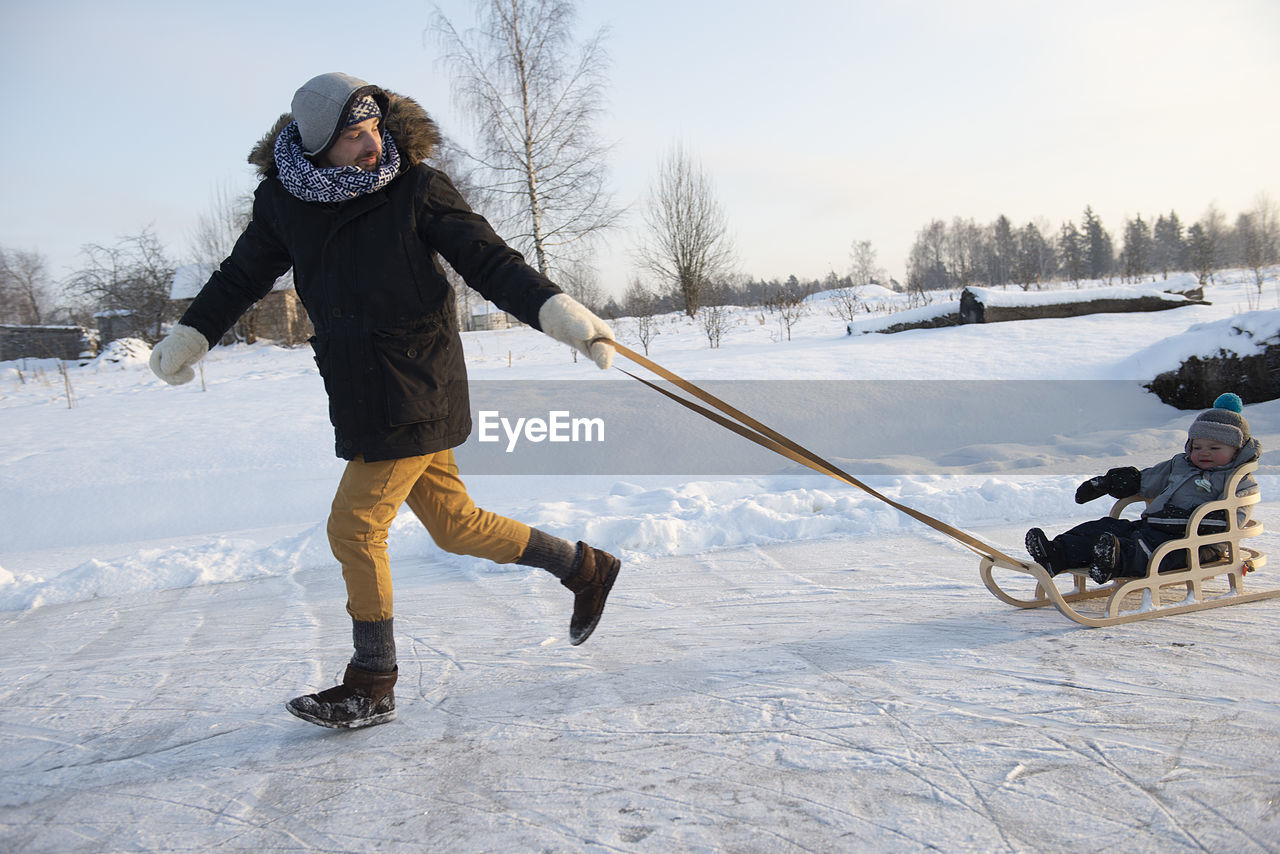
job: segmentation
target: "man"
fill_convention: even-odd
[[[275,280],[292,266],[297,291],[317,331],[312,343],[329,400],[338,456],[348,461],[326,528],[346,583],[355,651],[340,685],[289,701],[290,713],[321,726],[349,728],[383,723],[396,717],[393,688],[397,675],[387,534],[400,505],[406,502],[440,546],[448,551],[547,569],[575,594],[569,641],[579,645],[594,631],[620,568],[618,558],[582,543],[575,544],[474,506],[459,476],[451,449],[464,442],[471,428],[467,381],[452,292],[436,256],[438,252],[479,292],[516,317],[590,357],[603,369],[611,365],[613,334],[606,324],[525,263],[462,199],[446,175],[424,163],[440,140],[436,127],[417,103],[345,74],[327,73],[311,79],[296,92],[290,109],[249,154],[262,177],[255,194],[252,220],[172,332],[154,348],[150,367],[164,381],[177,385],[192,380],[192,368],[250,306],[269,292]]]

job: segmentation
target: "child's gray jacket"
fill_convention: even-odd
[[[1150,501],[1141,518],[1151,524],[1184,530],[1192,511],[1201,504],[1224,497],[1228,480],[1241,465],[1260,458],[1261,446],[1256,438],[1250,438],[1231,462],[1224,466],[1208,470],[1202,470],[1193,465],[1187,453],[1179,454],[1170,459],[1141,471],[1140,495]],[[1259,489],[1253,475],[1247,475],[1241,481],[1236,493],[1237,497],[1251,495]],[[1201,532],[1226,529],[1226,519],[1213,519],[1211,514],[1201,526]],[[1246,522],[1245,511],[1241,511],[1238,525]]]

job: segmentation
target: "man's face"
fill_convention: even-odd
[[[330,148],[317,157],[320,165],[332,167],[354,166],[365,171],[376,171],[381,163],[382,151],[382,139],[379,119],[375,117],[347,127],[342,131]]]
[[[1235,457],[1237,449],[1221,442],[1202,438],[1197,438],[1192,441],[1190,456],[1193,465],[1203,470],[1215,468],[1228,464]]]

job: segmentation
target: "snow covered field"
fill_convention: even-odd
[[[566,644],[570,596],[546,573],[441,554],[406,512],[391,531],[401,675],[396,723],[357,732],[322,731],[284,713],[285,699],[333,684],[350,652],[342,580],[326,546],[322,523],[340,470],[310,350],[254,346],[214,351],[199,382],[174,390],[150,376],[143,353],[69,368],[74,409],[53,363],[0,363],[0,851],[715,851],[989,850],[1280,851],[1280,604],[1266,602],[1097,630],[1080,628],[1054,611],[1015,612],[983,589],[972,553],[858,491],[751,452],[713,472],[746,443],[723,431],[700,432],[681,410],[615,371],[603,373],[529,329],[465,335],[476,398],[521,413],[603,413],[604,447],[470,442],[460,457],[467,478],[481,505],[620,553],[625,566],[599,631],[581,648]],[[1280,328],[1275,278],[1252,314],[1243,273],[1207,291],[1212,306],[851,337],[819,299],[788,342],[774,319],[743,310],[717,351],[683,318],[664,319],[650,356],[696,382],[723,383],[751,411],[903,502],[1018,554],[1027,526],[1055,531],[1106,509],[1072,502],[1078,480],[1117,464],[1149,465],[1177,451],[1194,414],[1161,405],[1140,383],[1193,353],[1248,346]],[[1280,533],[1280,488],[1274,456],[1263,458],[1261,520]],[[1280,448],[1280,400],[1245,409],[1266,450]],[[695,464],[659,465],[663,445],[693,447]],[[551,450],[592,462],[537,475]],[[1270,587],[1276,561],[1249,580]],[[1276,533],[1254,541],[1275,554]],[[617,332],[639,350],[625,318]]]

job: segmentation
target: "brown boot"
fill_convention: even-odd
[[[342,684],[320,692],[295,698],[286,704],[287,710],[293,715],[320,726],[335,728],[359,728],[388,722],[396,718],[393,688],[398,676],[398,669],[383,673],[363,670],[348,664]]]
[[[620,570],[620,560],[609,553],[591,547],[585,543],[578,542],[581,557],[574,573],[561,583],[576,594],[570,628],[570,643],[577,646],[587,640],[598,624],[610,591]]]

